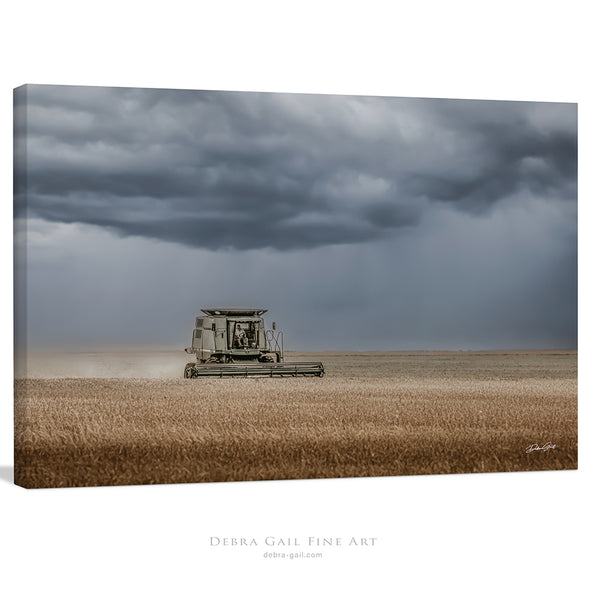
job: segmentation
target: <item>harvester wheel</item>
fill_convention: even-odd
[[[261,362],[265,363],[266,362],[271,363],[275,362],[274,357],[269,354],[264,354],[259,357],[259,362]]]
[[[195,365],[194,361],[186,364],[184,371],[184,378],[192,378],[193,374],[193,368]]]

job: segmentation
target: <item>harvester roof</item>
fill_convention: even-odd
[[[211,316],[229,316],[252,317],[256,317],[261,315],[267,312],[267,309],[259,309],[237,308],[204,308],[200,310],[205,314]]]

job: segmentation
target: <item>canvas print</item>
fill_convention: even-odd
[[[559,470],[577,468],[577,104],[564,103],[32,85],[14,90],[15,392],[15,484],[29,488]]]

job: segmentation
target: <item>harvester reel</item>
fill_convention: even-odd
[[[195,365],[194,361],[186,364],[184,371],[184,378],[192,378],[193,376],[193,368]]]

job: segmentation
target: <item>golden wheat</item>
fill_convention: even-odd
[[[158,379],[28,379],[15,382],[15,482],[26,487],[35,487],[369,476],[559,469],[577,468],[577,405],[576,352],[547,353],[324,355],[328,373],[324,379],[234,379],[210,380]],[[553,449],[525,452],[530,445],[554,444]]]

